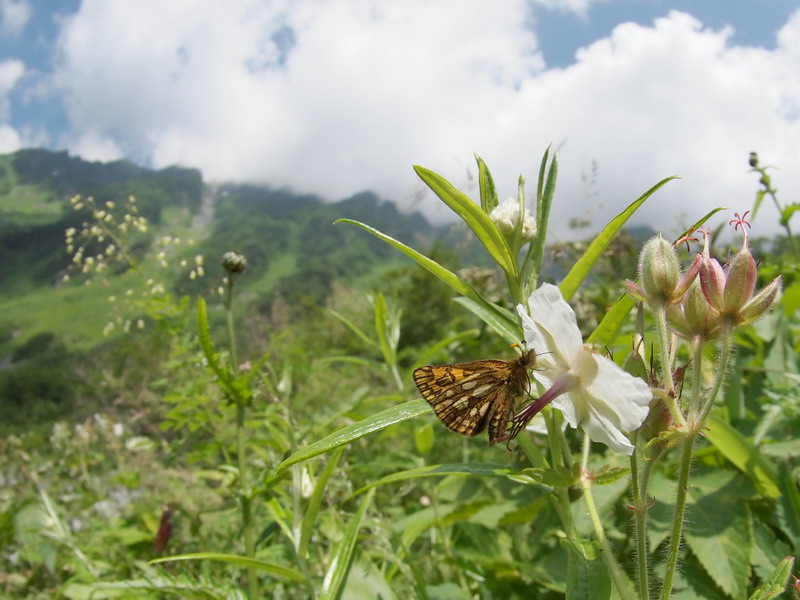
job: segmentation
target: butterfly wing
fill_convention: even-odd
[[[513,370],[511,363],[500,360],[482,360],[450,365],[420,367],[414,373],[414,380],[421,394],[433,408],[437,417],[451,430],[464,435],[471,436],[477,435],[489,426],[491,439],[504,430],[513,404],[513,397],[510,392]]]

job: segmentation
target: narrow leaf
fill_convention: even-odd
[[[475,155],[478,166],[478,178],[480,191],[481,205],[484,212],[488,215],[498,204],[498,199],[494,182],[488,167],[481,157]]]
[[[357,221],[349,219],[339,219],[333,224],[348,223],[361,228],[388,243],[405,254],[449,286],[457,293],[483,306],[491,312],[496,312],[496,307],[486,300],[471,286],[464,280],[441,265],[406,245],[369,226]]]
[[[510,344],[518,343],[524,337],[518,320],[512,316],[510,312],[500,307],[495,306],[493,310],[489,310],[483,305],[464,297],[459,297],[454,299],[455,302],[463,306],[477,316]]]
[[[606,313],[599,324],[587,339],[587,343],[594,344],[598,346],[612,346],[628,316],[630,312],[636,305],[636,301],[628,294],[623,294]]]
[[[231,392],[233,389],[233,381],[228,371],[221,366],[214,351],[209,329],[206,304],[204,299],[201,296],[198,300],[197,325],[198,331],[198,339],[202,350],[210,367],[227,391]]]
[[[275,472],[277,474],[292,465],[330,451],[370,434],[384,429],[392,425],[414,418],[432,411],[430,406],[424,399],[417,399],[387,409],[360,421],[347,426],[309,445],[288,457],[277,468]]]
[[[706,436],[717,449],[749,478],[760,492],[772,498],[778,498],[780,494],[777,469],[769,459],[737,430],[714,414],[708,416]]]
[[[649,197],[668,182],[678,177],[672,176],[662,180],[629,205],[626,209],[613,219],[606,226],[591,243],[584,254],[576,263],[560,284],[563,297],[568,301],[575,294],[595,263],[627,221]]]
[[[727,210],[727,207],[718,207],[710,211],[686,230],[677,237],[676,241],[681,239],[686,236],[700,229],[706,221],[715,214],[723,210]]]
[[[374,496],[374,490],[371,490],[362,500],[355,514],[348,525],[343,538],[339,541],[328,569],[324,578],[320,595],[320,600],[337,600],[341,598],[352,562],[358,534],[365,514]]]
[[[795,558],[792,556],[787,556],[780,562],[767,580],[750,596],[749,600],[772,600],[776,598],[785,591],[788,580],[791,574]]]
[[[377,346],[376,342],[369,337],[369,336],[350,320],[345,317],[333,309],[328,309],[328,312],[346,326],[368,347],[373,348]]]
[[[321,473],[316,482],[310,498],[308,506],[304,515],[301,527],[300,539],[298,545],[298,554],[302,557],[307,558],[308,544],[317,517],[320,511],[323,493],[328,481],[338,462],[344,450],[343,446],[334,451]]]
[[[423,181],[467,224],[492,257],[507,275],[517,277],[516,263],[505,239],[494,223],[484,211],[467,196],[458,190],[444,178],[430,170],[420,166],[414,166],[414,170]]]
[[[201,560],[207,560],[226,563],[248,568],[252,568],[273,576],[298,582],[306,581],[304,575],[296,570],[282,565],[266,561],[248,558],[244,556],[225,554],[220,553],[200,552],[172,556],[160,558],[149,561],[149,564],[155,564],[180,561]]]
[[[359,495],[375,487],[406,480],[433,477],[453,476],[458,477],[498,477],[525,484],[531,484],[531,480],[527,477],[521,475],[515,470],[499,465],[484,463],[455,463],[451,464],[430,465],[393,473],[377,480],[353,492],[350,497]]]

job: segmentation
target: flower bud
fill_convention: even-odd
[[[736,314],[749,301],[755,288],[757,274],[755,261],[746,246],[735,255],[729,264],[723,294],[721,312],[725,314]]]
[[[224,254],[222,258],[222,265],[228,273],[233,274],[241,273],[245,270],[247,262],[245,256],[235,251],[229,251]]]
[[[759,163],[759,159],[757,153],[755,152],[751,152],[749,158],[749,165],[753,168],[757,168]]]
[[[489,216],[495,223],[500,231],[507,239],[513,239],[519,226],[520,218],[520,204],[517,199],[509,198],[499,204],[490,212]],[[521,242],[523,243],[531,241],[535,239],[537,231],[535,218],[529,210],[524,208],[521,229]]]
[[[665,302],[672,298],[674,292],[678,285],[681,274],[677,256],[672,245],[659,234],[645,243],[640,254],[639,271],[641,286],[647,298],[651,300]]]

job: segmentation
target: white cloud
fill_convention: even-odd
[[[2,0],[0,3],[0,29],[7,35],[18,35],[28,22],[31,16],[31,8],[29,3],[24,0]]]
[[[10,102],[8,97],[25,73],[25,69],[24,65],[20,60],[9,60],[0,61],[0,153],[12,152],[19,148],[21,140],[18,131],[8,123],[9,118]]]
[[[97,152],[150,158],[156,166],[178,163],[201,168],[208,179],[233,179],[267,182],[336,199],[366,189],[405,202],[418,184],[410,165],[422,164],[465,186],[474,151],[486,158],[502,196],[515,195],[517,174],[525,173],[532,193],[541,154],[548,143],[563,144],[557,202],[553,215],[560,232],[569,217],[583,215],[603,202],[594,219],[598,226],[665,175],[681,174],[687,179],[673,183],[650,200],[640,216],[672,232],[679,212],[691,222],[718,204],[746,210],[752,203],[757,183],[746,164],[749,151],[758,150],[765,161],[784,167],[773,175],[788,201],[796,199],[800,175],[794,168],[800,140],[800,11],[780,32],[776,50],[731,46],[729,30],[711,31],[686,14],[672,13],[649,28],[628,23],[618,26],[609,37],[582,49],[568,69],[547,69],[537,48],[534,16],[525,0],[496,3],[456,0],[432,3],[421,0],[394,3],[360,0],[220,3],[208,0],[118,2],[87,0],[63,28],[55,90],[64,98],[74,134],[66,141],[72,151],[90,146]],[[588,171],[597,160],[596,197],[585,198],[580,171]],[[431,196],[422,204],[430,215],[446,214]],[[561,3],[577,11],[588,4],[577,0]],[[770,218],[765,212],[758,221],[766,227]]]

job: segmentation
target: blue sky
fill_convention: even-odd
[[[200,168],[209,181],[236,180],[282,186],[334,200],[368,189],[441,221],[449,216],[433,197],[424,197],[410,166],[419,163],[441,173],[475,196],[473,152],[481,155],[491,168],[501,195],[515,195],[518,174],[534,183],[540,155],[551,142],[559,151],[561,169],[554,218],[556,234],[569,237],[568,219],[589,216],[597,228],[665,175],[683,175],[651,201],[638,217],[671,233],[718,205],[741,211],[751,207],[757,184],[746,163],[750,150],[758,150],[765,162],[780,166],[773,176],[786,202],[800,199],[800,11],[796,0],[728,1],[604,0],[411,0],[389,3],[378,0],[171,0],[165,3],[154,0],[0,0],[0,153],[32,145],[64,150],[96,161],[125,157],[154,168],[177,164]],[[762,234],[775,229],[776,218],[768,209],[758,218]]]

